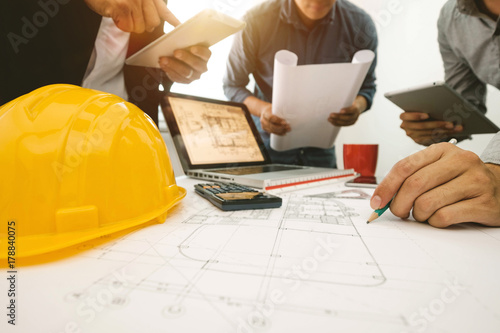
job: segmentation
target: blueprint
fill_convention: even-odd
[[[239,107],[174,97],[169,97],[174,115],[188,153],[192,163],[196,165],[207,164],[241,162],[260,162],[265,161],[246,117],[244,110]]]
[[[80,253],[53,262],[19,268],[18,326],[13,327],[1,321],[2,332],[260,332],[477,332],[500,332],[500,288],[498,282],[500,270],[500,229],[467,224],[442,230],[410,220],[402,221],[388,212],[370,224],[365,224],[369,214],[369,189],[350,190],[340,183],[283,194],[283,205],[280,209],[222,212],[192,191],[195,181],[183,178],[177,181],[189,191],[187,197],[172,210],[165,223],[153,225],[96,243],[87,243],[79,246]]]

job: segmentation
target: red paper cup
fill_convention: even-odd
[[[378,144],[343,144],[343,155],[344,169],[353,169],[364,177],[374,177],[376,169],[378,154]]]

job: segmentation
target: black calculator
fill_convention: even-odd
[[[244,210],[271,208],[277,208],[282,206],[282,199],[276,196],[261,192],[255,189],[234,183],[216,183],[204,183],[195,185],[195,191],[220,209],[225,211]]]

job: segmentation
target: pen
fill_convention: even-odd
[[[389,208],[391,203],[392,203],[393,197],[384,207],[376,210],[372,213],[367,221],[367,224],[373,221],[379,217]],[[448,142],[454,145],[456,145],[458,141],[454,138],[453,138]]]

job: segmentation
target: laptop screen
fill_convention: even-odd
[[[204,98],[171,93],[166,96],[162,109],[183,167],[188,169],[258,165],[270,162],[259,134],[247,109],[244,104],[213,100]]]

